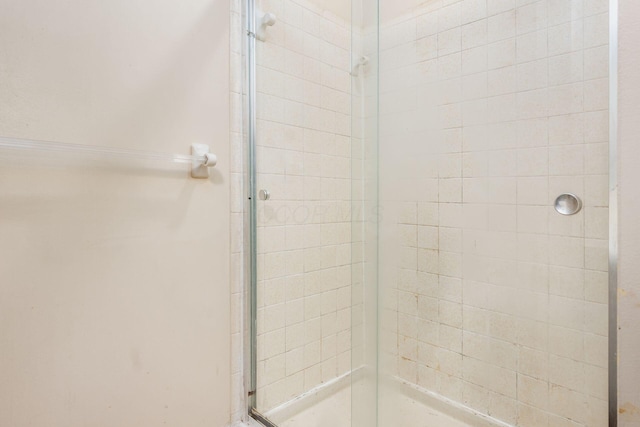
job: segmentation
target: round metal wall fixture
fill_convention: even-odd
[[[576,195],[569,193],[565,193],[557,197],[554,204],[555,210],[559,213],[563,215],[573,215],[579,212],[582,208],[582,201]]]
[[[261,189],[259,192],[259,198],[262,200],[269,200],[271,195],[269,191],[264,189]]]

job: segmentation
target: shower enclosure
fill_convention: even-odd
[[[615,283],[615,241],[610,241],[616,221],[609,221],[610,179],[609,155],[616,147],[609,133],[611,72],[610,49],[615,40],[615,2],[600,0],[246,0],[246,208],[248,316],[248,403],[250,415],[267,426],[533,426],[615,426],[615,305],[609,294]]]

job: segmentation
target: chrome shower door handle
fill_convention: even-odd
[[[259,198],[259,199],[264,201],[269,200],[271,196],[269,190],[264,189],[260,189],[258,194]]]

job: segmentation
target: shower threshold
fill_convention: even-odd
[[[378,412],[378,427],[511,427],[510,425],[472,410],[429,391],[396,378],[391,378],[385,381],[379,391]],[[265,413],[266,417],[280,427],[372,427],[358,424],[357,420],[352,424],[352,374],[345,374]]]

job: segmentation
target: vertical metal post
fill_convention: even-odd
[[[618,331],[617,314],[617,304],[618,292],[617,279],[618,257],[618,182],[617,175],[618,169],[617,165],[618,157],[617,147],[618,81],[618,0],[610,0],[609,15],[610,22],[609,29],[610,33],[609,94],[610,100],[609,171],[609,261],[608,265],[609,285],[609,362],[608,377],[609,387],[609,427],[617,427],[618,406],[617,355],[617,335]]]
[[[246,60],[246,87],[247,104],[246,109],[248,150],[247,155],[248,181],[247,185],[249,208],[249,273],[249,317],[248,321],[249,329],[249,353],[250,363],[248,399],[249,413],[256,407],[257,370],[257,214],[256,191],[256,84],[255,19],[255,0],[246,0],[245,8],[246,12],[246,48],[245,52]]]

